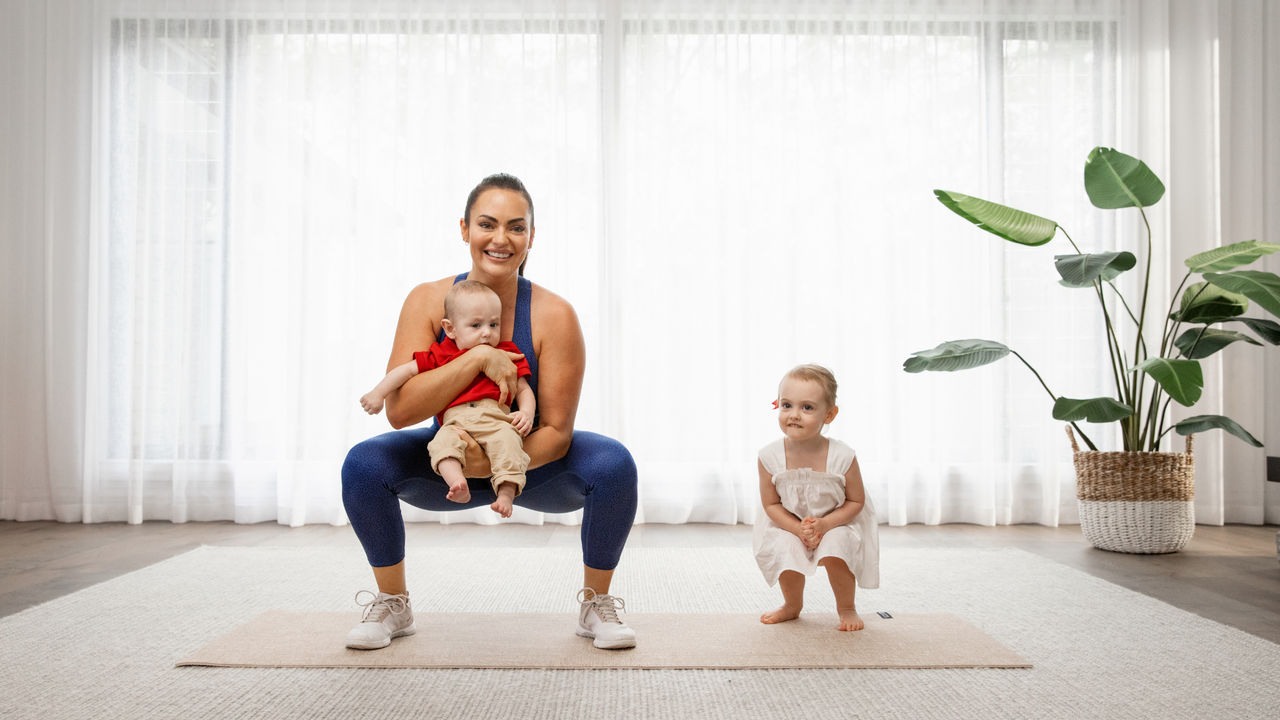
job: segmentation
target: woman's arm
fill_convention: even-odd
[[[530,457],[529,469],[563,458],[571,443],[586,365],[585,343],[576,312],[566,300],[542,288],[534,286],[532,319],[539,370],[537,407],[540,415],[540,425],[524,439],[524,450]]]
[[[443,366],[412,377],[398,389],[391,392],[386,398],[387,418],[392,426],[398,429],[419,423],[443,411],[450,401],[467,389],[481,371],[508,390],[508,398],[514,396],[518,377],[510,354],[488,346],[480,346],[469,351]],[[412,361],[414,352],[429,349],[438,331],[444,296],[452,284],[452,277],[440,281],[418,285],[408,296],[400,314],[388,370]]]
[[[833,528],[848,524],[862,511],[865,503],[865,493],[856,456],[845,475],[846,500],[843,504],[815,522],[815,528],[819,534],[824,534]]]
[[[789,511],[782,505],[780,497],[772,481],[772,476],[764,467],[762,463],[758,460],[759,485],[762,504],[766,513],[778,526],[802,539],[801,532],[801,520]]]

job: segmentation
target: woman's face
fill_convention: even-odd
[[[519,192],[497,188],[492,188],[483,192],[472,206],[470,224],[464,219],[460,222],[463,240],[468,243],[475,270],[489,276],[502,277],[516,274],[532,245],[535,230],[529,221],[527,203]]]

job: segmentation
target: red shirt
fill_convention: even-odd
[[[441,342],[433,343],[428,351],[413,353],[420,373],[442,366],[463,355],[468,350],[460,350],[453,339],[447,337]],[[497,385],[483,373],[479,373],[473,383],[448,405],[446,409],[462,404],[481,399],[500,399],[501,393]],[[522,358],[515,362],[518,374],[521,378],[531,376],[531,371],[526,360]],[[523,352],[512,342],[504,341],[495,346],[500,350],[515,353]],[[437,426],[443,425],[443,410],[436,418]]]

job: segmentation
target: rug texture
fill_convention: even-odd
[[[496,668],[603,669],[941,668],[946,667],[1030,667],[1023,659],[969,623],[951,613],[867,615],[863,631],[840,633],[835,613],[812,613],[779,625],[762,625],[757,614],[696,614],[622,613],[622,617],[643,641],[634,648],[603,653],[572,632],[577,620],[576,614],[504,614],[496,624],[492,615],[475,613],[415,613],[415,635],[397,639],[389,647],[375,651],[347,649],[343,644],[347,632],[361,619],[358,613],[267,611],[180,661],[178,666],[265,667]]]
[[[1019,550],[882,549],[880,590],[857,592],[860,613],[954,613],[1035,665],[1033,669],[543,670],[174,667],[176,662],[266,611],[355,612],[355,590],[368,588],[372,576],[359,549],[217,548],[205,547],[0,620],[0,718],[368,718],[399,717],[533,720],[543,718],[962,718],[1270,718],[1280,716],[1280,646]],[[574,549],[410,549],[407,560],[413,604],[424,613],[487,613],[496,629],[508,613],[571,613],[581,578],[580,554]],[[626,550],[612,589],[634,613],[704,614],[711,623],[719,613],[756,614],[780,603],[780,592],[764,584],[749,551],[736,549],[644,549]],[[820,574],[808,583],[805,612],[834,613],[831,592]]]

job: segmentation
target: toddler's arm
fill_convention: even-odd
[[[403,385],[411,378],[418,374],[418,367],[416,359],[393,369],[373,389],[360,398],[360,404],[369,415],[378,414],[383,408],[386,396]]]
[[[512,413],[511,423],[522,437],[528,435],[532,428],[536,410],[536,397],[525,377],[520,377],[518,383],[515,399],[519,409]]]
[[[852,521],[862,510],[865,504],[865,493],[856,456],[845,476],[846,499],[843,504],[813,523],[815,529],[820,536],[833,528],[845,525]]]
[[[760,482],[760,494],[763,507],[767,515],[780,527],[795,535],[803,541],[804,537],[801,533],[801,520],[782,505],[781,499],[772,481],[772,476],[764,467],[762,463],[758,461],[758,470]]]

